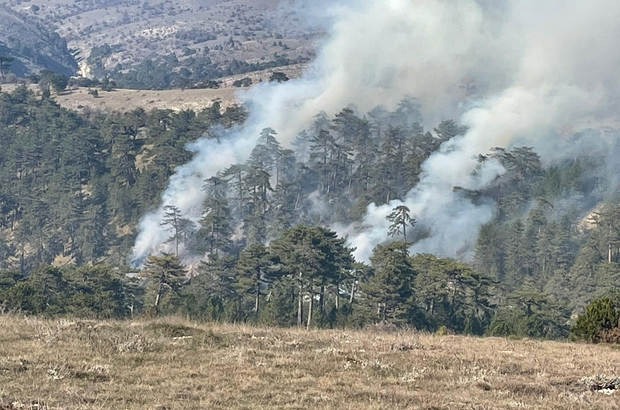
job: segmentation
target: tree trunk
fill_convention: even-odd
[[[240,202],[239,208],[240,216],[243,220],[244,214],[243,208],[244,206],[244,200],[242,182],[242,176],[240,172],[238,175],[239,196],[239,204]]]
[[[300,195],[300,193],[297,194],[297,195],[294,209],[297,210],[299,205]]]
[[[260,285],[257,285],[256,291],[255,306],[254,310],[256,314],[257,318],[258,318],[260,306]]]
[[[314,297],[312,289],[312,286],[310,286],[310,294],[309,309],[308,313],[306,329],[309,330],[311,323],[313,312],[313,303]]]
[[[353,303],[355,293],[356,289],[356,284],[357,283],[353,282],[349,301],[351,303]]]
[[[298,326],[302,326],[303,314],[303,289],[302,278],[302,274],[300,271],[299,276],[299,286],[298,303],[297,322]]]
[[[254,309],[258,320],[258,318],[260,306],[260,278],[261,280],[260,268],[257,268],[256,271],[256,278],[255,276],[256,282],[256,290],[255,309]]]
[[[173,225],[174,229],[175,237],[175,256],[179,257],[179,235],[178,222],[176,212],[175,212]]]
[[[320,292],[320,298],[319,305],[320,311],[323,315],[324,311],[324,296],[325,286],[323,282],[321,283]]]
[[[160,280],[158,287],[155,303],[155,313],[158,317],[159,315],[159,306],[161,297],[162,289],[162,283]]]
[[[336,288],[335,303],[336,310],[338,310],[340,306],[340,304],[339,299],[340,301],[339,294],[339,281],[337,281],[335,285]]]

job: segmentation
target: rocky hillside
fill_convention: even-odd
[[[10,71],[19,76],[24,76],[42,69],[46,69],[70,76],[77,70],[78,66],[74,57],[67,48],[67,42],[40,20],[34,16],[12,10],[0,4],[0,55],[15,58]]]
[[[168,66],[180,71],[184,60],[193,59],[189,69],[199,65],[211,66],[202,74],[202,78],[214,78],[272,67],[307,61],[313,54],[313,40],[317,35],[291,7],[282,4],[277,0],[185,0],[181,1],[161,0],[11,0],[9,3],[13,9],[42,19],[61,36],[66,38],[70,47],[80,50],[82,59],[82,73],[100,75],[114,71],[124,73],[146,59],[156,60],[166,56]],[[170,65],[170,59],[181,61]],[[249,67],[239,67],[241,61],[243,65],[254,65]]]

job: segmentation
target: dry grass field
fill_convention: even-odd
[[[259,71],[246,74],[226,77],[218,79],[222,82],[222,87],[218,89],[185,89],[151,90],[117,89],[109,92],[98,90],[98,97],[96,98],[88,92],[89,88],[78,88],[58,94],[53,92],[52,96],[62,107],[77,111],[82,111],[86,108],[92,111],[130,111],[141,107],[147,111],[155,109],[170,109],[175,111],[188,110],[200,111],[212,105],[214,101],[219,100],[223,109],[238,103],[236,93],[241,92],[246,89],[233,87],[232,83],[236,80],[248,77],[252,79],[255,84],[261,81],[268,81],[275,70],[285,73],[289,78],[298,78],[303,72],[305,65],[298,65]],[[0,84],[2,92],[12,92],[19,84]],[[40,92],[37,85],[28,85],[35,93]]]
[[[235,103],[235,92],[239,89],[233,88],[210,89],[162,90],[141,90],[119,89],[110,92],[98,91],[100,97],[96,98],[89,94],[87,88],[79,88],[69,92],[65,92],[60,95],[53,93],[52,96],[62,107],[80,112],[86,108],[95,111],[130,111],[140,107],[148,111],[154,109],[170,109],[177,111],[190,109],[198,111],[210,106],[215,100],[219,100],[224,108]],[[12,92],[17,86],[13,84],[2,84],[2,92]],[[35,92],[39,91],[36,85],[29,86]]]
[[[427,335],[408,332],[365,331],[274,329],[227,325],[198,325],[179,319],[169,319],[129,322],[106,322],[61,320],[0,316],[0,409],[263,409],[272,408],[297,409],[617,409],[620,403],[617,391],[620,351],[613,347],[538,341]]]
[[[234,103],[236,89],[231,88],[213,89],[161,90],[160,91],[119,89],[109,92],[99,91],[99,97],[95,98],[89,94],[87,89],[81,88],[68,93],[68,92],[55,96],[56,101],[62,106],[69,109],[80,111],[86,106],[92,110],[111,111],[129,111],[140,107],[148,111],[154,109],[170,109],[177,111],[191,109],[195,111],[199,111],[209,106],[216,100],[220,100],[224,108]]]

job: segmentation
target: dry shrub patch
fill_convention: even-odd
[[[364,331],[275,329],[213,324],[198,324],[175,318],[129,322],[106,322],[0,317],[0,409],[96,409],[111,408],[134,409],[274,409],[494,409],[517,408],[555,409],[616,409],[620,384],[615,363],[620,360],[620,351],[609,346],[423,334],[393,329],[375,329]]]
[[[620,327],[617,327],[610,330],[606,331],[601,334],[601,342],[605,343],[616,344],[620,344]]]

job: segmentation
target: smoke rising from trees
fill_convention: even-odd
[[[201,189],[205,180],[228,166],[247,159],[262,129],[268,127],[275,129],[281,142],[288,146],[299,130],[306,129],[318,112],[334,113],[353,102],[363,113],[380,104],[391,108],[406,95],[413,96],[420,102],[425,123],[431,124],[456,115],[467,129],[464,135],[450,140],[424,163],[420,182],[404,199],[380,206],[370,205],[361,223],[337,229],[357,248],[356,258],[367,260],[373,248],[386,240],[389,226],[386,216],[398,205],[406,205],[427,235],[413,245],[412,251],[467,258],[481,225],[491,220],[495,211],[491,203],[474,203],[454,187],[475,191],[484,188],[505,171],[499,162],[490,160],[478,165],[476,157],[494,147],[509,147],[517,144],[534,146],[543,155],[557,159],[571,150],[557,131],[561,127],[586,128],[604,120],[615,107],[620,83],[616,72],[620,57],[614,50],[619,33],[620,6],[614,0],[596,0],[587,3],[577,0],[550,1],[518,0],[489,4],[485,1],[409,0],[357,0],[330,7],[328,13],[333,24],[316,60],[303,77],[283,84],[260,84],[241,96],[250,108],[250,117],[244,126],[216,139],[202,138],[187,147],[196,154],[192,161],[178,168],[163,196],[160,208],[142,219],[134,251],[134,261],[139,263],[151,253],[166,249],[169,232],[161,225],[165,206],[174,205],[190,220],[199,221],[205,193]]]

